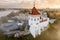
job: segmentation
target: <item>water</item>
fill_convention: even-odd
[[[13,10],[8,10],[4,11],[0,11],[0,17],[6,16],[10,14]]]

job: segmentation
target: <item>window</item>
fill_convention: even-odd
[[[31,20],[33,20],[32,17]]]
[[[37,26],[39,23],[36,23]]]
[[[41,17],[40,18],[41,20]]]
[[[36,19],[33,20],[36,21]]]
[[[39,18],[36,19],[39,20]]]

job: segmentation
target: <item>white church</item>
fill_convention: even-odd
[[[36,36],[41,35],[41,32],[45,31],[46,29],[48,29],[48,25],[49,25],[49,18],[47,17],[47,13],[46,12],[42,13],[38,11],[35,7],[35,6],[32,9],[32,10],[30,11],[31,13],[27,14],[27,17],[26,14],[19,14],[18,18],[23,19],[23,20],[27,20],[28,21],[28,25],[30,26],[28,30],[28,32],[24,32],[24,34],[27,34],[28,33],[28,34],[31,34],[35,38]],[[20,32],[15,34],[15,38],[17,36],[18,37],[18,36],[23,34],[23,32]],[[18,25],[23,25],[24,22],[21,23],[18,23]],[[10,20],[9,22],[11,22]],[[28,27],[28,26],[27,26]],[[22,34],[21,34],[22,33]]]
[[[39,13],[37,9],[36,10],[35,5],[32,10],[32,11],[28,17],[28,21],[30,28],[29,30],[30,32],[34,38],[39,35],[42,34],[40,33],[44,31],[48,28],[49,22],[49,18],[45,16],[41,13]],[[45,12],[44,14],[46,14]]]

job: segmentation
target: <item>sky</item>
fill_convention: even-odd
[[[0,8],[26,8],[30,9],[33,8],[33,2],[35,1],[35,7],[38,9],[43,9],[48,8],[55,9],[59,9],[60,7],[60,0],[4,0],[0,0]],[[6,12],[0,11],[0,17],[3,16],[9,15],[8,14],[12,11],[4,11]]]
[[[33,0],[0,0],[0,3],[16,3],[27,2],[33,2]],[[38,1],[39,0],[37,0],[37,1]]]
[[[35,1],[35,4],[36,8],[41,8],[39,9],[46,8],[60,8],[60,0],[4,0],[0,0],[0,8],[32,8],[33,6],[33,2]]]

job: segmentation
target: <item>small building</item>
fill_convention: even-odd
[[[19,32],[19,28],[17,24],[17,22],[9,22],[1,24],[0,28],[3,32],[4,35],[11,36],[18,32]]]

